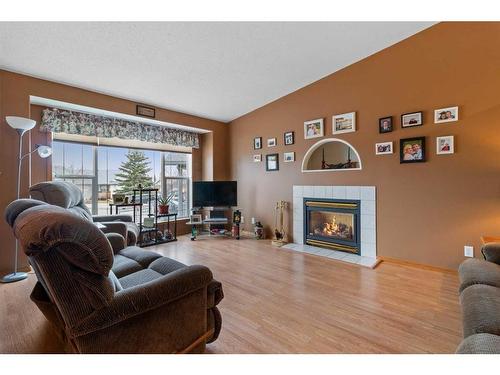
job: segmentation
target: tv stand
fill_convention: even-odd
[[[232,207],[211,207],[209,208],[199,207],[191,209],[193,213],[201,214],[203,218],[201,223],[196,224],[194,223],[188,223],[188,224],[200,227],[200,234],[217,235],[221,235],[226,236],[231,234],[231,229],[226,227],[231,223],[227,213],[229,210],[229,217],[232,217]],[[203,225],[208,227],[208,233],[206,230],[203,234],[202,232]],[[209,212],[209,217],[205,218],[207,209]],[[197,236],[192,236],[192,240],[196,239]]]

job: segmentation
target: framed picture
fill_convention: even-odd
[[[155,108],[147,106],[141,105],[136,105],[136,114],[141,116],[151,118],[155,118]]]
[[[393,154],[393,142],[385,142],[381,143],[376,143],[375,145],[376,155],[382,155],[389,154]]]
[[[295,152],[285,152],[284,155],[284,162],[294,162],[295,160]]]
[[[425,137],[415,137],[413,138],[400,139],[400,163],[410,163],[425,162]]]
[[[294,143],[294,132],[292,131],[288,132],[285,132],[284,135],[284,145],[293,145]]]
[[[258,137],[254,138],[254,149],[261,149],[262,147],[262,137]]]
[[[438,155],[447,154],[453,154],[454,152],[454,136],[442,136],[436,138],[436,152]]]
[[[304,138],[306,139],[310,139],[314,138],[323,137],[324,133],[324,129],[323,118],[304,122]]]
[[[349,113],[334,115],[332,118],[332,130],[333,134],[339,134],[343,133],[356,132],[356,112],[351,112]]]
[[[392,116],[390,116],[388,117],[380,118],[379,121],[379,133],[385,133],[392,132],[393,130],[393,125]]]
[[[270,138],[268,139],[267,140],[267,147],[275,147],[277,144],[277,139],[275,138]]]
[[[434,110],[434,123],[439,124],[437,123],[442,123],[458,121],[458,106],[454,106],[456,107],[451,107],[439,109]]]
[[[190,216],[190,223],[193,224],[202,224],[202,215],[200,214],[193,214],[191,215]]]
[[[402,128],[404,128],[423,125],[423,112],[419,111],[421,112],[417,112],[402,114],[401,117],[401,124]]]
[[[266,171],[278,171],[279,169],[279,154],[275,153],[277,154],[270,154],[266,155]]]
[[[253,161],[256,162],[261,162],[262,160],[262,155],[260,154],[257,154],[253,155]]]

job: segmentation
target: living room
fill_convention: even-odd
[[[17,22],[7,18],[0,21],[0,177],[2,181],[0,233],[3,244],[0,254],[0,295],[0,354],[331,354],[355,354],[370,366],[368,354],[446,354],[444,366],[454,363],[457,354],[500,354],[500,236],[498,225],[497,129],[500,124],[499,98],[500,23],[462,16],[437,22],[421,15],[405,22],[335,20],[289,19],[308,22],[137,22],[126,16],[121,22]]]

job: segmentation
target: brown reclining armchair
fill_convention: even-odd
[[[136,245],[139,235],[139,226],[133,222],[131,215],[92,215],[89,209],[84,202],[83,192],[74,184],[66,181],[48,181],[32,185],[29,190],[32,198],[38,200],[67,209],[76,214],[92,222],[99,222],[106,226],[102,230],[107,233],[118,233],[125,237],[128,245]]]
[[[107,237],[121,237],[115,234],[106,235],[91,222],[63,208],[30,199],[21,199],[11,203],[6,209],[5,215],[37,275],[38,280],[31,297],[64,340],[69,351],[80,353],[165,353],[204,352],[205,344],[216,340],[221,328],[221,316],[216,306],[223,297],[221,284],[213,279],[211,271],[202,265],[188,266],[150,251],[146,251],[136,247],[124,247],[124,240],[110,242]]]

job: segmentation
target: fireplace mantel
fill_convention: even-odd
[[[376,190],[375,186],[313,186],[293,185],[293,239],[294,243],[285,247],[292,250],[308,252],[318,255],[373,267],[376,263],[377,249],[376,242]],[[361,205],[360,210],[360,222],[361,244],[360,255],[348,254],[340,252],[307,245],[304,244],[304,198],[345,199],[359,200]]]

